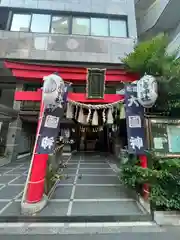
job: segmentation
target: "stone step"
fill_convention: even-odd
[[[24,223],[0,223],[0,234],[9,234],[7,235],[14,234],[26,234],[30,235],[39,234],[88,234],[110,233],[135,232],[142,232],[146,233],[155,232],[165,232],[165,229],[161,227],[161,228],[153,222],[149,221],[150,222],[140,222],[136,221],[138,222],[112,222],[100,223],[96,222],[92,223],[84,223],[80,222],[76,223]]]

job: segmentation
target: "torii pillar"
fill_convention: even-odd
[[[38,123],[35,142],[32,156],[31,160],[28,174],[26,182],[22,199],[21,203],[21,207],[22,213],[31,214],[41,210],[46,205],[47,201],[47,197],[44,193],[44,189],[46,173],[48,157],[48,154],[37,154],[36,152],[37,146],[37,142],[40,130],[42,120],[44,112],[44,108],[42,98],[42,90],[40,89],[36,92],[37,98],[38,99],[39,98],[41,104],[40,105],[40,110],[39,114]]]

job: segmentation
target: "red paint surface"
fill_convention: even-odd
[[[53,73],[54,72],[58,72],[60,75],[64,80],[73,82],[76,81],[80,82],[84,82],[86,81],[87,69],[82,67],[63,67],[47,65],[30,64],[20,63],[16,63],[8,61],[4,62],[5,67],[11,69],[12,71],[13,76],[17,77],[19,79],[24,79],[24,78],[28,81],[35,81],[42,82],[43,77]],[[139,78],[137,74],[128,73],[123,70],[119,69],[107,69],[106,71],[106,75],[105,80],[108,82],[129,82],[137,80]]]
[[[141,167],[143,168],[147,168],[148,167],[148,163],[147,156],[145,155],[140,155],[139,158],[141,163]],[[144,184],[143,187],[143,196],[146,201],[149,197],[149,188],[148,184]]]
[[[28,185],[26,197],[26,202],[31,203],[35,203],[41,201],[41,200],[43,197],[44,191],[44,187],[46,171],[47,163],[48,159],[48,155],[46,154],[34,154],[32,161],[33,161],[32,169],[30,179],[30,181]]]
[[[115,94],[106,94],[104,95],[104,99],[87,99],[85,93],[68,93],[68,99],[79,102],[90,103],[104,103],[104,104],[116,102],[124,99],[124,97],[123,95]],[[18,101],[41,101],[42,95],[40,91],[16,91],[14,97],[15,100]]]
[[[14,95],[14,100],[19,101],[39,101],[37,102],[41,101],[42,96],[41,92],[37,91],[16,91]]]
[[[41,200],[43,197],[44,192],[44,188],[46,172],[48,158],[48,154],[36,154],[37,145],[35,144],[33,152],[32,160],[32,167],[29,181],[27,191],[26,198],[26,202],[31,203],[35,203],[41,201]],[[41,103],[39,117],[37,130],[36,135],[36,141],[38,137],[41,125],[41,119],[43,115],[44,108],[42,102]],[[39,95],[42,96],[42,90],[38,91]]]

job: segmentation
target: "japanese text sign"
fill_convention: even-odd
[[[126,118],[127,127],[128,145],[128,152],[134,154],[144,154],[144,150],[146,149],[145,135],[144,122],[144,109],[140,104],[137,99],[137,88],[136,84],[129,84],[125,86],[125,98]]]
[[[59,132],[60,124],[60,120],[62,117],[64,113],[64,112],[63,108],[59,108],[59,107],[52,111],[48,109],[45,110],[44,115],[42,122],[38,139],[37,143],[37,147],[36,152],[39,154],[51,154],[53,153],[57,137]]]

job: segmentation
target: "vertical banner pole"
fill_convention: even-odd
[[[127,129],[128,137],[128,152],[132,154],[134,154],[138,156],[141,162],[141,167],[146,168],[147,168],[147,157],[144,152],[145,152],[146,148],[145,130],[144,127],[144,109],[140,104],[138,101],[137,96],[137,85],[132,83],[125,86],[125,94],[126,114]],[[149,192],[148,185],[144,183],[143,190],[143,196],[146,200],[147,199]]]

